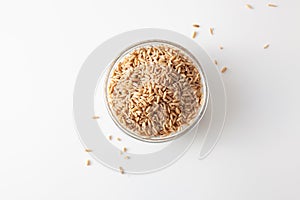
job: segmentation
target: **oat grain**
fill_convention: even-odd
[[[225,73],[226,72],[228,68],[226,67],[224,67],[221,69],[221,73]]]

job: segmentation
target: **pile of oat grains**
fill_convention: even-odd
[[[113,71],[109,80],[108,91],[108,97],[109,105],[117,119],[125,128],[133,132],[142,136],[155,137],[164,137],[180,130],[191,122],[196,116],[202,103],[202,90],[201,77],[197,68],[190,58],[180,50],[172,46],[159,44],[160,45],[151,45],[138,48],[126,55]]]

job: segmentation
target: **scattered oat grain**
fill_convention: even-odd
[[[217,60],[214,60],[215,65],[219,65],[218,64]]]
[[[193,27],[198,28],[201,26],[198,24],[193,24]]]
[[[93,116],[92,119],[99,119],[101,117],[97,116]]]
[[[225,73],[226,72],[228,68],[226,66],[221,69],[221,73]]]
[[[246,8],[250,9],[254,9],[253,6],[249,5],[251,4],[246,4]]]
[[[271,7],[277,7],[279,6],[271,3],[269,3],[268,6]]]
[[[119,170],[121,174],[124,174],[124,170],[120,165]]]
[[[210,28],[209,30],[211,35],[215,34],[214,33],[214,28]]]
[[[270,46],[269,44],[265,44],[263,48],[266,49]]]
[[[121,141],[121,138],[117,137],[117,139],[116,137],[117,141]]]
[[[127,152],[127,148],[125,147],[123,147],[123,152]]]
[[[192,36],[193,39],[196,37],[197,33],[196,31],[193,31]]]
[[[220,45],[219,48],[221,50],[225,49],[224,48],[224,47]]]
[[[87,149],[84,150],[87,152],[92,152],[92,150],[87,148]]]
[[[108,138],[110,140],[112,140],[113,137],[111,136],[113,135],[109,135]]]
[[[86,160],[86,166],[90,166],[91,162],[90,160]]]

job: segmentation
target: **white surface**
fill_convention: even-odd
[[[94,1],[0,1],[0,82],[1,100],[0,131],[1,135],[0,146],[1,157],[0,174],[0,199],[118,199],[234,199],[300,199],[300,171],[300,127],[298,114],[300,110],[299,79],[300,70],[299,63],[300,39],[299,14],[300,0],[273,1],[279,4],[279,8],[269,8],[265,6],[269,1],[248,1],[256,8],[250,11],[244,7],[246,1],[150,1],[144,4],[140,1],[117,1],[111,0],[106,2]],[[200,149],[194,144],[184,157],[167,169],[153,174],[134,176],[120,175],[94,162],[89,168],[83,165],[88,156],[83,150],[74,130],[72,115],[72,93],[77,72],[89,53],[99,44],[113,35],[132,29],[146,27],[167,28],[190,36],[192,29],[190,25],[198,21],[201,25],[197,39],[213,59],[217,58],[221,65],[227,65],[229,70],[223,77],[227,88],[228,104],[228,119],[222,137],[212,154],[201,162],[197,158]],[[215,27],[215,36],[210,36],[207,30],[210,26]],[[265,50],[261,47],[266,43],[270,43],[269,49]],[[220,43],[225,47],[222,52],[217,47]]]

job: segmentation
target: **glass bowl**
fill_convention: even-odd
[[[165,142],[173,140],[187,133],[195,127],[199,122],[202,118],[206,110],[208,102],[209,94],[206,77],[204,72],[200,64],[190,52],[185,48],[180,45],[174,43],[169,41],[163,40],[148,40],[146,41],[142,41],[127,48],[120,53],[112,62],[106,71],[104,88],[105,100],[106,107],[108,111],[110,116],[116,125],[126,134],[134,138],[144,142],[157,143],[161,142]],[[108,93],[108,87],[112,73],[123,59],[125,57],[130,53],[137,49],[144,47],[155,46],[163,46],[161,45],[177,50],[182,54],[192,61],[194,65],[198,70],[200,75],[202,87],[201,89],[202,91],[201,104],[198,110],[197,115],[192,119],[188,125],[182,126],[180,130],[172,133],[166,136],[144,136],[134,132],[126,127],[121,123],[119,121],[114,112],[111,108],[109,104]]]

